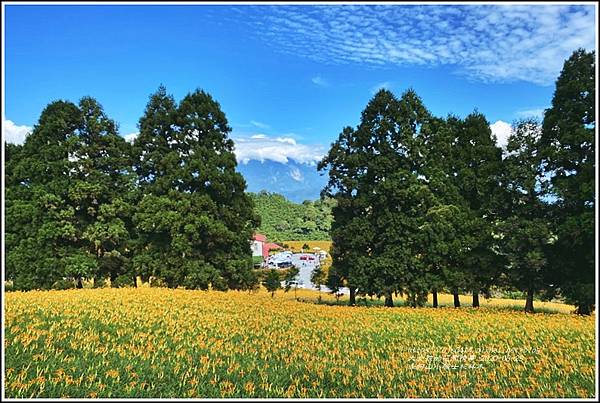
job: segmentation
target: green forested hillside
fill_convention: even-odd
[[[334,201],[330,199],[311,201],[306,201],[301,204],[294,203],[279,194],[262,191],[258,193],[250,193],[255,205],[256,212],[261,216],[261,225],[257,231],[266,235],[268,240],[278,242],[289,240],[328,240],[330,227],[332,219],[331,211]]]

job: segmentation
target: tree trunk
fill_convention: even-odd
[[[386,293],[385,295],[384,306],[387,307],[392,307],[394,306],[393,301],[392,294],[390,293]]]
[[[350,294],[349,295],[349,305],[352,306],[356,305],[356,288],[352,287],[349,287]]]
[[[81,277],[78,277],[77,281],[76,288],[81,289],[83,288],[82,279]]]
[[[472,307],[480,307],[479,298],[479,290],[474,290],[472,294]]]
[[[533,302],[534,292],[531,288],[527,290],[527,294],[525,308],[525,312],[530,313],[534,313],[534,309]]]
[[[438,308],[438,294],[436,289],[435,288],[432,292],[433,303],[433,307],[436,308]]]
[[[134,275],[133,278],[134,287],[137,288],[138,286],[137,276]]]
[[[458,292],[454,292],[453,294],[454,300],[454,306],[455,308],[459,308],[460,306],[460,301]]]
[[[579,315],[591,315],[592,309],[593,308],[589,305],[579,305],[577,308],[576,313]]]

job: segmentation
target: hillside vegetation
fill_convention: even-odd
[[[255,211],[261,218],[261,224],[257,231],[266,235],[270,241],[279,242],[290,240],[330,240],[329,233],[332,221],[331,210],[335,202],[331,199],[327,199],[312,201],[305,201],[300,204],[294,203],[279,194],[262,191],[258,193],[249,193],[255,205]]]

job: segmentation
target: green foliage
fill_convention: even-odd
[[[167,285],[162,279],[154,277],[150,277],[149,282],[150,287],[155,288],[162,288],[167,287]]]
[[[189,94],[177,105],[162,86],[151,96],[144,115],[140,120],[140,134],[134,144],[134,168],[139,180],[141,196],[132,220],[139,237],[132,265],[139,275],[161,277],[170,288],[181,285],[194,289],[244,289],[253,286],[252,263],[249,240],[260,219],[254,214],[252,201],[244,191],[246,185],[242,176],[237,172],[232,140],[227,137],[231,129],[218,103],[208,94],[199,90]]]
[[[79,285],[83,277],[94,278],[105,266],[104,257],[124,254],[130,235],[126,221],[110,222],[108,205],[114,203],[116,195],[127,195],[131,189],[127,169],[130,164],[128,143],[116,133],[116,124],[104,114],[101,106],[93,98],[85,97],[77,105],[63,101],[53,102],[44,109],[36,126],[21,147],[8,147],[6,203],[7,223],[7,277],[14,280],[15,287],[22,290],[38,288],[47,289],[64,277],[77,278]]]
[[[320,290],[322,286],[326,284],[327,278],[327,271],[326,271],[319,265],[314,268],[311,274],[310,280],[312,284],[318,288]]]
[[[189,94],[177,105],[162,86],[152,97],[140,122],[140,135],[132,146],[117,134],[117,126],[93,98],[85,97],[76,104],[57,100],[46,107],[33,131],[22,146],[7,145],[6,235],[7,243],[7,276],[18,290],[47,289],[64,277],[75,278],[80,286],[83,278],[126,278],[159,276],[171,287],[183,285],[189,288],[246,289],[255,287],[257,280],[253,275],[249,240],[260,219],[254,214],[252,201],[244,191],[246,185],[242,176],[237,172],[232,140],[227,137],[231,130],[219,105],[206,93],[199,90]]]
[[[57,290],[61,290],[74,289],[76,286],[75,282],[71,279],[59,279],[52,284],[52,289]]]
[[[504,161],[485,116],[476,111],[462,119],[451,116],[445,119],[432,117],[412,90],[406,91],[399,100],[387,90],[379,91],[367,105],[356,128],[345,127],[317,168],[328,171],[329,181],[322,194],[335,200],[331,230],[333,263],[326,282],[335,293],[344,285],[355,291],[360,295],[385,296],[385,306],[393,306],[392,294],[406,294],[408,306],[421,306],[426,300],[427,292],[448,289],[454,293],[467,290],[473,292],[473,306],[478,306],[479,294],[487,296],[492,285],[527,291],[528,301],[526,310],[532,310],[534,293],[550,299],[558,290],[584,314],[593,310],[594,214],[594,114],[593,93],[594,55],[579,51],[568,60],[558,82],[552,108],[547,111],[542,131],[536,121],[517,122],[509,140]],[[548,203],[548,195],[557,198],[557,203]]]
[[[548,251],[553,240],[551,225],[550,206],[542,199],[544,180],[541,159],[539,153],[541,128],[535,120],[517,122],[508,140],[507,150],[508,154],[504,161],[504,180],[507,211],[498,228],[498,233],[501,239],[503,252],[507,258],[506,273],[509,285],[529,294],[530,298],[525,310],[533,312],[533,294],[550,290],[551,286],[548,282]]]
[[[589,314],[594,308],[595,286],[595,251],[594,247],[595,209],[595,52],[587,52],[581,49],[574,52],[564,64],[562,71],[556,82],[556,87],[551,106],[545,113],[542,131],[540,152],[546,173],[552,177],[546,192],[557,199],[554,212],[554,228],[557,238],[550,253],[550,264],[553,274],[552,279],[569,302],[578,306],[578,313]]]
[[[299,273],[299,269],[297,267],[293,266],[292,267],[288,269],[285,275],[284,280],[285,284],[284,282],[285,287],[284,288],[285,292],[288,292],[292,287],[292,286],[297,284],[297,277]]]
[[[280,275],[276,269],[268,270],[265,278],[262,283],[265,288],[270,292],[272,297],[274,296],[276,290],[281,289],[281,280]]]
[[[123,274],[124,275],[119,275],[111,284],[113,288],[119,288],[134,287],[135,285],[133,278],[131,276]]]
[[[324,159],[319,165],[319,169],[328,169],[330,179],[324,193],[336,198],[339,206],[333,210],[334,224],[332,228],[333,251],[333,265],[329,272],[328,285],[338,288],[345,282],[352,288],[357,288],[360,295],[384,295],[387,307],[393,305],[392,294],[418,288],[421,283],[417,281],[423,269],[418,256],[422,251],[419,229],[427,211],[436,201],[419,171],[423,163],[423,148],[421,132],[427,129],[431,116],[413,90],[406,91],[399,100],[389,91],[381,90],[373,98],[362,113],[361,121],[356,130],[345,128]]]
[[[335,203],[333,199],[327,198],[314,201],[306,201],[300,204],[293,203],[279,194],[262,191],[258,193],[249,193],[254,203],[256,213],[261,217],[261,224],[257,231],[266,235],[269,240],[276,242],[287,240],[329,240],[329,232],[332,220],[331,210]]]

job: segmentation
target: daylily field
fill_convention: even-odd
[[[593,397],[595,373],[595,317],[579,317],[568,312],[525,314],[498,303],[488,303],[480,308],[414,308],[352,307],[316,304],[316,292],[298,291],[303,302],[295,301],[293,293],[278,292],[273,299],[264,290],[256,293],[175,290],[155,288],[132,289],[90,289],[59,291],[11,292],[5,293],[5,392],[7,397],[403,397]]]

